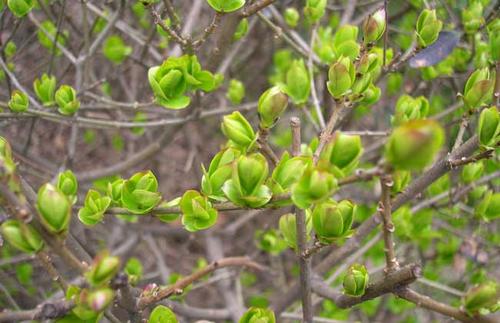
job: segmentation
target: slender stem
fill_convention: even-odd
[[[260,148],[261,152],[275,165],[277,165],[279,161],[279,159],[268,143],[269,129],[259,128],[258,141]]]
[[[148,295],[147,294],[139,298],[138,309],[141,310],[175,294],[182,293],[183,290],[197,280],[201,279],[204,276],[218,269],[226,267],[247,267],[262,271],[265,268],[246,257],[228,257],[214,262],[190,275],[179,280],[172,285],[158,290]]]
[[[436,312],[456,319],[462,322],[473,323],[491,322],[492,323],[496,321],[492,318],[490,318],[483,316],[475,316],[473,317],[468,315],[462,310],[437,301],[427,296],[421,294],[408,288],[405,288],[395,293],[400,297],[415,304],[420,307],[428,309]]]
[[[276,1],[277,0],[260,0],[256,1],[252,4],[248,6],[241,12],[240,16],[244,18],[244,17],[248,17],[256,13],[261,10],[267,6],[271,5],[272,3]]]
[[[295,207],[297,246],[297,255],[299,259],[301,295],[302,302],[303,322],[309,323],[313,322],[312,292],[311,269],[311,263],[310,258],[302,256],[307,247],[307,233],[306,226],[305,211]],[[294,117],[289,121],[292,129],[292,151],[294,156],[300,155],[301,132],[300,125],[300,118]]]
[[[386,258],[386,267],[385,272],[388,273],[392,272],[397,269],[398,269],[399,265],[396,257],[393,238],[394,226],[392,221],[392,217],[391,194],[391,188],[393,185],[393,181],[391,175],[383,175],[380,179],[382,190],[382,194],[381,201],[379,207],[379,211],[382,218],[382,227],[385,247],[384,250]]]
[[[44,251],[40,251],[36,254],[37,258],[45,269],[51,278],[53,280],[57,282],[63,291],[66,291],[68,285],[67,283],[62,276],[53,265],[49,255]]]
[[[353,297],[344,295],[332,289],[329,285],[318,278],[313,280],[313,291],[323,297],[333,300],[336,305],[341,308],[349,308],[353,306],[378,297],[382,295],[395,292],[400,288],[416,281],[422,274],[421,267],[417,264],[411,263],[384,276],[373,282],[369,283],[364,294],[360,297]]]

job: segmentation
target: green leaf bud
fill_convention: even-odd
[[[216,11],[224,13],[227,13],[235,11],[239,9],[244,6],[246,1],[244,0],[207,0],[208,4]]]
[[[264,185],[269,172],[268,164],[266,159],[261,153],[255,153],[253,154],[240,156],[233,164],[232,174],[231,178],[224,183],[222,190],[230,201],[240,206],[255,208],[259,207],[267,203],[271,199],[272,195],[268,186]]]
[[[500,132],[500,115],[498,111],[497,107],[493,106],[492,107],[483,109],[479,117],[477,131],[479,142],[483,145],[489,147],[494,147],[499,140]]]
[[[179,204],[183,214],[182,219],[182,223],[187,231],[193,232],[210,228],[216,223],[218,217],[218,213],[205,196],[203,196],[198,192],[194,190],[189,190],[184,193]]]
[[[286,109],[288,105],[288,96],[282,91],[280,87],[276,86],[269,89],[263,93],[259,99],[258,106],[258,111],[260,122],[260,127],[266,129],[273,127],[279,118],[283,113]],[[288,88],[288,94],[290,95],[291,88]]]
[[[17,18],[21,18],[27,15],[32,9],[34,5],[34,0],[7,0],[7,5],[9,9]]]
[[[295,28],[297,25],[299,21],[300,17],[300,15],[297,9],[292,7],[288,7],[285,11],[284,16],[285,21],[287,25],[291,28]]]
[[[121,202],[123,185],[125,182],[125,180],[120,178],[112,182],[108,182],[108,185],[106,193],[109,198],[110,196],[111,202],[115,205],[121,205]]]
[[[304,9],[304,15],[307,21],[311,24],[315,23],[321,19],[324,15],[325,13],[325,9],[327,4],[327,0],[306,0],[306,3]]]
[[[50,183],[48,183],[41,186],[38,192],[37,207],[41,221],[44,226],[49,232],[57,234],[65,232],[68,228],[71,215],[71,203],[64,193]]]
[[[385,11],[383,7],[382,7],[366,18],[363,24],[363,31],[364,39],[363,37],[365,43],[370,43],[375,42],[381,38],[384,33],[386,28],[385,15]]]
[[[233,167],[233,161],[240,155],[239,151],[230,147],[221,151],[215,155],[210,164],[208,171],[207,172],[203,166],[203,172],[204,174],[201,181],[202,192],[212,199],[221,200],[225,199],[222,191],[222,187],[225,181],[231,178]]]
[[[442,128],[437,122],[430,120],[414,120],[406,123],[396,128],[389,138],[385,148],[385,156],[387,160],[395,169],[404,170],[420,170],[430,163],[444,142],[444,132]]]
[[[250,124],[245,118],[239,111],[235,111],[229,115],[225,115],[222,122],[221,127],[222,131],[227,138],[237,147],[243,150],[249,150],[254,144],[257,139],[257,136],[252,128]]]
[[[392,177],[393,181],[393,185],[390,191],[394,194],[398,194],[404,191],[404,190],[411,180],[411,173],[412,172],[399,170],[400,171],[394,171]]]
[[[443,25],[442,21],[437,18],[435,10],[424,9],[419,16],[417,21],[416,28],[417,38],[418,42],[421,47],[426,47],[430,45],[436,41],[441,30]]]
[[[343,291],[345,295],[356,297],[362,296],[365,292],[369,279],[368,271],[366,270],[365,266],[358,264],[352,264],[349,268],[344,278],[343,283]]]
[[[380,99],[381,95],[381,89],[373,84],[372,82],[367,89],[362,93],[362,100],[359,102],[367,105],[371,105],[375,103]]]
[[[17,220],[7,220],[0,226],[0,230],[2,234],[3,238],[9,242],[13,246],[23,252],[30,253],[35,253],[42,249],[44,245],[44,243],[41,237],[35,229],[29,225],[24,224]]]
[[[239,323],[275,323],[276,321],[275,317],[274,312],[268,309],[253,307],[252,307],[247,310],[245,314],[240,318]]]
[[[296,221],[296,215],[291,213],[281,215],[279,222],[279,228],[282,235],[285,241],[289,247],[295,250],[297,249]],[[312,219],[311,214],[307,209],[305,213],[306,217],[306,237],[309,241],[312,228]]]
[[[257,230],[255,234],[256,244],[259,249],[264,251],[273,255],[278,255],[288,247],[284,239],[280,236],[276,230],[271,229],[265,231],[261,230]]]
[[[113,63],[118,65],[122,63],[132,52],[132,47],[126,45],[121,37],[117,35],[111,35],[104,41],[102,50],[104,55],[107,59]]]
[[[477,314],[481,309],[485,308],[487,309],[496,305],[499,300],[499,291],[498,284],[494,281],[489,281],[473,287],[469,289],[463,299],[463,304],[466,311],[471,314]]]
[[[93,311],[98,313],[104,311],[112,302],[114,298],[114,291],[109,288],[103,288],[98,290],[90,292],[87,297],[87,306]]]
[[[7,140],[3,137],[0,136],[0,178],[6,175],[12,175],[16,168],[16,164],[12,158],[12,153],[10,145]]]
[[[61,85],[55,93],[55,100],[59,107],[58,111],[64,115],[72,115],[78,110],[80,106],[80,102],[77,97],[76,92],[73,87],[66,85]]]
[[[53,39],[55,40],[57,34],[57,44],[64,46],[69,35],[68,31],[65,30],[58,33],[58,29],[54,23],[50,20],[46,20],[41,23],[40,27],[37,33],[38,41],[39,39],[40,44],[52,53],[57,56],[61,55],[61,49],[54,45]]]
[[[492,60],[496,61],[500,61],[500,19],[496,19],[491,23],[489,24],[488,28],[488,32],[490,51],[491,56]]]
[[[474,163],[471,163],[464,166],[461,173],[461,179],[465,184],[469,184],[475,181],[481,177],[484,171],[484,166],[482,162],[478,162]]]
[[[11,58],[15,55],[17,51],[17,47],[15,43],[11,40],[12,41],[8,41],[5,45],[4,51],[7,58]]]
[[[395,115],[391,118],[391,122],[395,125],[399,125],[406,122],[411,120],[424,119],[428,115],[430,106],[428,101],[425,97],[421,96],[414,98],[410,96],[405,94],[400,97],[399,98],[396,104]]]
[[[340,132],[337,132],[324,148],[320,156],[321,159],[327,161],[332,167],[332,171],[338,175],[345,176],[353,170],[358,165],[359,159],[363,153],[363,149],[360,136],[354,135],[347,135]]]
[[[178,219],[180,215],[179,213],[155,213],[155,217],[159,219],[160,221],[168,223],[174,221]],[[178,207],[180,203],[181,197],[178,197],[170,201],[165,201],[161,203],[160,202],[159,208],[163,208]]]
[[[348,200],[344,200],[338,203],[332,200],[327,200],[327,201],[317,204],[312,211],[312,221],[314,229],[320,240],[326,243],[330,243],[340,238],[348,237],[351,233],[351,228],[356,208],[354,204]]]
[[[70,170],[66,170],[66,171],[59,173],[57,183],[56,185],[59,190],[64,193],[73,204],[75,204],[77,199],[78,183],[75,174]]]
[[[292,186],[292,200],[295,205],[302,209],[305,209],[309,207],[314,203],[318,203],[327,199],[338,187],[336,178],[322,166],[318,167],[313,167],[311,166],[305,170],[299,181]]]
[[[233,41],[237,41],[244,37],[248,32],[249,27],[248,20],[249,19],[243,18],[239,23],[233,36]]]
[[[127,262],[124,268],[124,272],[127,274],[128,278],[128,282],[132,285],[136,285],[139,281],[141,278],[143,274],[143,268],[142,264],[138,258],[132,257]]]
[[[306,103],[309,97],[310,92],[311,88],[311,83],[309,75],[309,72],[306,67],[304,62],[301,58],[300,60],[294,60],[291,65],[286,74],[286,85],[284,90],[290,97],[294,104],[299,105]],[[282,101],[286,101],[283,98]]]
[[[294,157],[290,157],[289,153],[285,152],[273,171],[270,182],[270,186],[274,194],[279,194],[284,193],[290,190],[291,186],[297,182],[301,177],[307,167],[313,163],[310,157],[300,156]]]
[[[366,53],[361,57],[357,68],[357,72],[361,74],[365,74],[370,73],[377,67],[378,63],[378,57],[376,54],[372,53]],[[394,74],[389,74],[392,75]]]
[[[342,26],[336,31],[333,42],[333,50],[335,54],[335,57],[348,57],[352,62],[358,57],[360,50],[360,46],[357,40],[358,32],[358,27],[356,26],[346,24]]]
[[[12,93],[10,101],[8,102],[8,106],[13,112],[17,112],[18,113],[27,111],[29,106],[29,99],[27,94],[23,92],[16,90],[15,89]]]
[[[129,179],[124,182],[122,189],[122,194],[121,198],[122,206],[126,208],[129,211],[135,214],[144,214],[152,210],[161,200],[161,196],[158,191],[158,182],[155,176],[150,170],[146,172],[140,172],[135,174]]]
[[[466,106],[471,109],[477,108],[483,104],[488,102],[491,98],[494,84],[494,81],[489,70],[486,66],[485,68],[479,69],[473,72],[466,82],[464,90],[463,99]]]
[[[159,305],[154,308],[149,317],[148,323],[178,323],[178,321],[174,313],[167,307],[162,305]]]
[[[103,196],[97,191],[91,189],[88,192],[85,199],[84,206],[79,210],[78,215],[79,220],[83,223],[88,226],[93,226],[102,221],[104,214],[110,205],[111,203],[111,198],[107,196]]]
[[[110,256],[108,251],[103,251],[96,256],[94,260],[92,265],[89,270],[85,275],[87,280],[91,286],[95,287],[104,285],[108,283],[118,272],[120,268],[120,257]]]
[[[226,96],[230,101],[232,104],[236,105],[240,104],[245,96],[245,88],[244,84],[240,81],[235,79],[231,79],[229,85],[228,90]]]
[[[55,103],[56,80],[55,76],[50,76],[44,73],[40,79],[35,79],[33,86],[36,95],[43,105],[46,106],[54,105]]]
[[[464,27],[466,34],[472,34],[476,33],[479,29],[485,22],[483,15],[483,4],[479,1],[471,1],[468,7],[462,10],[462,23]]]
[[[352,62],[349,58],[345,57],[340,57],[335,63],[331,65],[328,74],[328,79],[327,86],[328,90],[333,97],[333,98],[338,99],[347,94],[350,90],[355,80],[355,70],[354,66]]]

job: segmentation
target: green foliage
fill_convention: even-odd
[[[500,138],[500,115],[496,106],[491,106],[493,107],[483,109],[479,117],[477,129],[478,138],[480,143],[485,146],[490,147],[494,147]]]
[[[268,230],[257,230],[255,233],[256,244],[258,248],[272,255],[277,255],[287,248],[287,243],[279,234],[279,232],[273,229]]]
[[[203,174],[204,174],[201,180],[201,186],[203,194],[204,194],[212,199],[219,200],[224,200],[225,198],[222,188],[226,180],[230,179],[231,177],[233,166],[233,161],[240,155],[239,151],[230,147],[220,151],[220,152],[215,155],[210,164],[208,171],[202,166]]]
[[[297,25],[299,21],[300,17],[300,15],[297,9],[292,7],[287,7],[284,13],[284,18],[287,25],[291,28],[295,28]]]
[[[243,151],[250,150],[256,142],[257,136],[249,122],[245,118],[239,111],[235,111],[229,115],[225,115],[221,125],[221,129],[224,134],[230,141],[230,145],[235,147]]]
[[[359,159],[363,153],[363,149],[360,136],[354,135],[347,135],[340,132],[337,132],[325,147],[320,155],[320,159],[325,161],[330,165],[331,171],[337,177],[343,177],[347,175],[355,169],[359,163]]]
[[[231,179],[227,180],[221,188],[229,200],[239,206],[255,208],[259,207],[267,203],[271,199],[272,193],[268,186],[264,185],[264,184],[269,172],[268,164],[266,159],[261,153],[255,153],[247,156],[243,155],[238,158],[233,164]]]
[[[498,284],[494,281],[489,281],[479,285],[475,286],[468,290],[463,300],[464,307],[467,312],[473,314],[478,313],[481,309],[486,308],[486,309],[490,308],[492,309],[498,306],[497,303],[500,299],[499,298],[499,293]]]
[[[332,174],[324,167],[317,167],[309,166],[300,178],[292,187],[292,197],[293,203],[301,209],[305,209],[311,206],[311,204],[321,202],[327,199],[337,188],[337,181],[333,174]]]
[[[312,212],[312,221],[315,232],[321,241],[326,243],[330,243],[340,238],[349,237],[352,233],[351,228],[356,210],[356,205],[350,201],[344,200],[338,203],[330,199],[331,200],[316,204]]]
[[[52,53],[53,52],[57,56],[61,55],[61,49],[56,45],[54,45],[54,41],[57,35],[57,42],[60,46],[64,46],[66,44],[66,40],[69,36],[69,32],[65,30],[60,31],[58,35],[57,28],[51,20],[47,20],[42,22],[40,27],[37,33],[38,41],[39,39],[40,44]]]
[[[268,183],[274,195],[284,193],[290,190],[291,186],[298,181],[306,169],[312,162],[310,158],[305,156],[291,157],[287,151],[282,156],[279,162],[274,169],[271,177]]]
[[[476,207],[475,211],[476,215],[480,216],[483,220],[488,221],[498,219],[500,216],[500,193],[494,193],[491,191],[487,191],[484,195],[482,200]]]
[[[15,89],[12,93],[10,101],[8,103],[8,107],[14,112],[18,113],[27,111],[29,106],[29,99],[27,94],[23,92],[16,90]]]
[[[260,121],[260,127],[264,129],[272,128],[286,109],[288,105],[288,98],[286,94],[282,91],[280,87],[276,86],[269,89],[263,93],[259,99],[258,106],[258,113]],[[292,88],[287,87],[287,94],[295,101],[298,97],[293,98],[291,92],[293,92]],[[295,93],[296,96],[299,93]]]
[[[87,193],[83,207],[79,210],[78,215],[79,220],[84,224],[88,226],[93,226],[102,221],[104,217],[104,214],[110,205],[111,203],[111,198],[107,196],[103,196],[97,191],[91,189]]]
[[[122,63],[132,52],[132,48],[126,45],[122,38],[117,35],[110,36],[104,41],[102,50],[105,57],[113,63],[118,65]]]
[[[203,196],[198,192],[193,190],[189,190],[184,193],[179,203],[182,213],[182,223],[187,231],[193,232],[210,228],[212,226],[216,223],[218,217],[218,213],[216,209],[212,207],[212,205],[205,196]]]
[[[133,257],[129,259],[125,265],[124,270],[128,277],[128,282],[132,285],[136,285],[142,277],[143,273],[143,268],[142,264],[139,259]]]
[[[48,183],[39,188],[37,199],[37,204],[36,206],[42,223],[49,232],[57,234],[64,233],[68,228],[71,215],[71,202],[64,193],[50,183]]]
[[[436,10],[424,9],[419,16],[417,21],[416,28],[417,39],[420,46],[422,47],[426,47],[430,45],[436,41],[438,37],[443,25],[442,21],[438,19],[436,14]]]
[[[311,82],[308,71],[303,60],[302,59],[298,60],[294,60],[291,65],[286,74],[286,83],[283,87],[284,91],[290,98],[294,104],[299,105],[305,104],[309,98],[311,87]]]
[[[240,318],[239,323],[275,323],[276,321],[274,314],[272,310],[261,308],[252,307],[247,310],[245,314]]]
[[[233,40],[236,41],[237,41],[244,37],[248,32],[249,25],[248,23],[248,19],[244,18],[245,19],[242,19],[238,25],[236,30],[233,36]]]
[[[109,288],[101,288],[101,289],[93,291],[89,293],[86,300],[88,308],[97,313],[102,312],[111,304],[114,298],[114,291]]]
[[[296,214],[288,213],[281,216],[279,222],[279,228],[282,235],[287,245],[294,250],[297,249],[296,221]],[[306,233],[306,237],[309,241],[312,228],[312,220],[311,213],[307,209],[305,213]]]
[[[472,34],[478,31],[479,28],[484,24],[483,11],[483,4],[479,1],[469,1],[469,6],[461,12],[462,21],[464,29],[467,34]]]
[[[215,10],[219,12],[229,13],[237,10],[244,6],[246,1],[244,0],[207,0],[208,4]]]
[[[167,307],[162,305],[159,305],[154,308],[149,317],[148,323],[177,323],[178,321],[174,313]]]
[[[463,100],[466,106],[470,108],[477,108],[486,103],[491,99],[491,94],[493,89],[494,83],[493,77],[491,76],[488,68],[482,68],[474,71],[468,79],[465,85],[463,97]]]
[[[140,172],[135,174],[123,183],[121,195],[121,200],[122,206],[126,208],[129,211],[135,214],[144,214],[150,211],[160,202],[161,196],[158,191],[158,182],[155,176],[150,170],[146,172]]]
[[[34,0],[7,0],[7,5],[9,9],[16,17],[21,18],[27,15],[32,9],[34,5]]]
[[[68,85],[61,85],[55,93],[55,101],[59,107],[58,111],[64,115],[72,115],[78,110],[80,106],[80,102],[77,96],[76,92],[74,88]]]
[[[435,155],[439,150],[444,141],[444,131],[438,123],[430,120],[414,120],[403,124],[395,129],[391,135],[386,145],[385,155],[389,163],[395,168],[399,170],[420,170],[429,164],[433,159]]]
[[[119,257],[110,256],[108,251],[104,251],[97,255],[93,262],[93,263],[89,270],[85,275],[88,282],[91,286],[95,287],[104,286],[116,275],[119,270],[120,265],[120,261]]]
[[[349,268],[344,278],[343,283],[343,290],[344,294],[355,297],[358,297],[363,295],[368,284],[369,278],[368,272],[364,266],[359,264],[352,264]]]
[[[38,98],[44,106],[49,106],[55,104],[56,79],[55,76],[50,76],[44,73],[40,79],[35,79],[33,86],[35,92]]]
[[[56,185],[59,190],[64,193],[73,204],[75,204],[77,200],[78,184],[76,177],[71,170],[66,170],[66,171],[59,173]]]
[[[230,101],[232,104],[236,105],[240,104],[245,96],[245,88],[244,84],[240,81],[235,79],[231,79],[229,85],[226,96]]]
[[[355,73],[355,69],[353,64],[351,60],[347,57],[341,56],[335,63],[331,65],[328,74],[328,79],[327,86],[328,90],[333,97],[337,99],[347,94],[350,90],[356,78]]]
[[[365,20],[362,27],[364,36],[363,39],[365,43],[375,42],[381,38],[384,33],[386,28],[385,15],[385,10],[382,8],[369,15]]]
[[[206,70],[202,70],[199,62],[196,56],[185,55],[180,57],[170,57],[164,61],[162,65],[153,67],[149,69],[148,74],[149,83],[155,96],[157,103],[168,109],[182,109],[186,107],[190,104],[191,100],[186,94],[188,91],[201,90],[205,92],[210,92],[216,89],[220,84],[222,80],[222,75],[214,75],[210,72]]]
[[[408,121],[413,120],[424,119],[428,115],[430,106],[428,101],[425,97],[421,96],[414,98],[410,96],[405,94],[405,95],[400,96],[396,104],[395,115],[391,118],[391,122],[395,125],[399,125]]]
[[[307,21],[312,24],[317,22],[323,17],[325,13],[325,9],[327,4],[327,0],[306,0],[306,3],[304,7],[304,15]]]
[[[9,242],[13,246],[23,252],[30,253],[35,253],[42,249],[44,245],[43,241],[39,234],[29,225],[22,223],[17,220],[7,220],[1,224],[0,229],[3,238]]]

